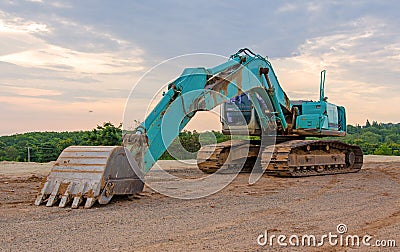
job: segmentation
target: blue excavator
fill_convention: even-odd
[[[40,186],[35,205],[44,203],[48,206],[57,205],[65,208],[70,202],[73,209],[82,205],[89,209],[94,203],[107,204],[114,195],[132,195],[142,192],[144,185],[144,176],[161,156],[198,111],[210,111],[221,104],[222,133],[233,136],[230,141],[202,146],[197,154],[197,162],[199,169],[206,173],[212,173],[224,170],[235,172],[249,172],[258,171],[272,176],[295,177],[357,172],[361,169],[363,162],[363,155],[360,147],[343,143],[333,137],[346,136],[346,115],[345,108],[328,102],[324,94],[325,71],[321,71],[320,95],[318,101],[304,100],[290,100],[282,88],[270,62],[263,57],[245,48],[230,56],[227,62],[212,68],[186,68],[178,78],[169,84],[160,101],[140,125],[133,130],[123,132],[123,146],[72,146],[65,149],[58,158],[49,174]],[[319,139],[323,137],[331,137],[328,139]]]

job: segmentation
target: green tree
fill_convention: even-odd
[[[374,154],[377,155],[392,155],[393,153],[392,149],[390,148],[385,144],[382,145],[375,149]]]
[[[19,153],[17,149],[13,146],[9,146],[5,148],[5,152],[6,158],[3,160],[12,161],[16,161],[18,159],[19,155]]]
[[[389,133],[391,134],[386,135],[385,140],[385,142],[390,143],[400,143],[400,134],[393,133]]]
[[[89,145],[97,145],[110,146],[121,145],[122,143],[122,129],[121,131],[122,124],[121,124],[117,127],[116,127],[111,123],[110,122],[106,122],[102,126],[98,125],[97,127],[87,134],[86,139],[86,143]]]
[[[381,136],[372,132],[368,132],[370,131],[366,132],[365,132],[361,134],[361,139],[365,142],[372,144],[376,144],[380,142],[380,140]]]
[[[74,145],[74,143],[73,139],[69,138],[65,139],[63,139],[59,141],[56,145],[57,150],[60,151],[61,151],[70,146]]]
[[[48,162],[56,160],[60,153],[60,151],[58,151],[56,144],[53,142],[46,142],[39,146],[38,150],[40,159],[39,158],[39,162]]]

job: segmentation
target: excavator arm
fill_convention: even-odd
[[[271,118],[267,117],[257,100],[262,98],[267,105],[272,100],[273,111],[277,111],[279,120],[283,127],[287,127],[285,119],[282,111],[282,107],[290,110],[290,104],[289,100],[278,83],[276,76],[269,61],[247,49],[243,49],[230,57],[227,62],[213,68],[188,68],[184,70],[180,77],[168,85],[168,89],[154,109],[150,112],[144,122],[133,131],[124,133],[123,140],[125,145],[132,153],[144,173],[148,172],[154,164],[186,125],[193,117],[197,111],[207,111],[246,92],[254,105],[261,122],[261,127],[267,131]]]

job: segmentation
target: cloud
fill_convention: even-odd
[[[42,4],[40,5],[46,4],[53,7],[61,9],[67,9],[72,8],[72,5],[66,1],[46,0],[48,1],[42,0],[24,0],[25,2],[37,4]]]
[[[280,7],[277,9],[278,14],[279,13],[283,13],[290,12],[294,11],[298,9],[298,6],[293,3],[286,3],[284,4]]]
[[[77,23],[57,18],[58,22],[61,22],[75,30],[82,28],[88,33],[93,35],[94,39],[101,37],[101,39],[118,45],[114,50],[110,49],[105,50],[101,47],[97,50],[89,50],[89,51],[73,49],[54,44],[45,39],[48,36],[54,36],[56,28],[53,24],[47,24],[20,17],[4,12],[0,12],[0,22],[1,26],[0,37],[0,65],[2,68],[2,77],[0,81],[7,84],[19,86],[28,85],[38,85],[46,89],[48,88],[62,92],[70,88],[78,89],[77,83],[98,83],[92,86],[93,89],[102,89],[98,87],[105,81],[109,81],[109,77],[103,75],[119,75],[114,80],[119,80],[135,73],[143,69],[143,60],[142,58],[143,50],[135,46],[130,42],[118,38],[107,33],[103,33],[97,30],[93,27],[80,27]],[[54,80],[70,83],[65,86],[55,85]],[[90,36],[89,34],[86,43],[90,43]],[[24,79],[25,82],[20,83],[20,79]],[[96,41],[91,44],[95,47]]]
[[[13,16],[5,12],[1,11],[0,12],[0,31],[1,33],[5,32],[14,33],[26,33],[49,32],[49,30],[46,24],[40,23],[37,22],[24,20],[23,18]]]
[[[68,70],[76,72],[105,73],[117,73],[131,71],[139,71],[144,68],[140,65],[143,61],[140,56],[144,52],[139,48],[133,46],[130,42],[119,39],[109,34],[103,32],[97,31],[92,27],[86,26],[80,26],[74,22],[69,22],[64,19],[57,19],[57,21],[69,27],[92,34],[95,38],[100,37],[118,45],[118,50],[111,51],[109,50],[104,51],[98,50],[94,52],[87,52],[69,48],[50,43],[44,39],[48,36],[54,36],[54,28],[46,24],[24,19],[4,12],[0,12],[0,37],[5,45],[9,44],[1,52],[0,61],[7,62],[26,67],[38,67],[43,69],[60,70]],[[91,46],[96,47],[94,42]],[[130,49],[128,53],[124,50]]]
[[[67,9],[72,8],[72,5],[68,3],[65,1],[50,1],[49,4],[54,7],[62,9]]]
[[[2,108],[3,122],[0,127],[0,135],[33,130],[50,130],[91,128],[98,124],[110,120],[118,125],[122,120],[123,107],[134,79],[143,70],[143,50],[135,45],[133,41],[127,41],[109,33],[96,26],[85,25],[57,15],[48,15],[48,19],[39,15],[31,17],[27,15],[19,15],[15,13],[0,11],[0,65],[2,72],[0,79],[1,90],[0,95],[0,107]],[[73,42],[57,43],[70,35]],[[45,1],[38,3],[44,8]],[[94,111],[89,117],[88,110]]]
[[[130,71],[139,71],[143,70],[143,67],[139,65],[142,61],[139,57],[128,57],[113,53],[89,53],[81,52],[53,45],[48,45],[44,44],[39,48],[6,55],[0,56],[0,60],[27,67],[39,67],[44,69],[59,70],[68,70],[86,73],[116,73]]]
[[[35,88],[25,87],[20,87],[1,85],[3,86],[2,89],[3,92],[8,92],[16,94],[22,96],[34,97],[53,96],[58,96],[63,94],[61,91],[51,90]]]
[[[363,122],[368,118],[383,121],[390,121],[394,118],[400,116],[399,112],[392,109],[396,104],[387,104],[400,96],[400,91],[397,87],[399,72],[399,52],[400,35],[393,34],[392,26],[374,18],[367,17],[353,21],[348,24],[349,29],[344,32],[309,38],[294,52],[293,56],[279,58],[273,61],[273,65],[277,68],[278,75],[289,96],[296,99],[318,99],[319,70],[328,69],[326,88],[326,94],[331,102],[347,106],[350,123]],[[393,113],[382,113],[383,106]]]

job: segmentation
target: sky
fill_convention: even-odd
[[[349,123],[364,125],[367,119],[382,122],[399,122],[400,111],[397,106],[400,90],[398,86],[400,74],[400,1],[251,1],[144,1],[126,0],[116,1],[94,0],[77,1],[37,0],[1,0],[0,5],[0,106],[1,112],[0,135],[37,131],[87,130],[109,120],[117,125],[123,121],[124,107],[132,88],[149,69],[163,61],[184,54],[205,53],[229,56],[245,46],[269,58],[285,91],[291,99],[318,99],[319,72],[327,69],[326,94],[332,103],[345,106]],[[196,116],[189,129],[219,128],[218,117],[215,113]],[[162,80],[170,78],[167,74]]]

